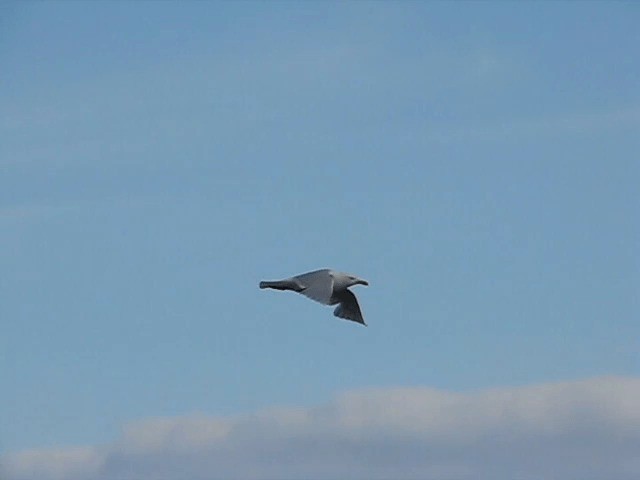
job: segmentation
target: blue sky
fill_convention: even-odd
[[[226,417],[286,406],[309,408],[358,389],[430,388],[466,394],[498,387],[513,388],[610,376],[638,379],[639,298],[640,70],[640,8],[635,3],[377,2],[330,3],[6,2],[0,6],[0,233],[1,352],[0,448],[4,453],[112,443],[131,422],[196,414]],[[351,272],[370,281],[370,287],[354,287],[369,328],[335,319],[330,310],[293,294],[258,290],[259,280],[279,278],[323,267]]]

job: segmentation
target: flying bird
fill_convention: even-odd
[[[327,269],[323,269],[302,274],[282,280],[272,281],[261,281],[259,285],[261,289],[269,288],[279,290],[289,290],[300,293],[313,300],[325,305],[338,305],[333,312],[336,317],[356,322],[366,326],[357,300],[354,294],[347,287],[359,284],[368,286],[368,282],[352,275]]]

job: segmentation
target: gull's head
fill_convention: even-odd
[[[359,284],[362,285],[367,286],[370,284],[365,280],[361,279],[355,276],[349,275],[350,286]]]
[[[330,274],[334,280],[334,288],[342,289],[343,288],[347,288],[358,284],[367,286],[370,284],[366,281],[354,275],[346,273],[330,270]]]

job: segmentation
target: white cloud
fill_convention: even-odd
[[[104,455],[91,447],[72,447],[65,448],[34,450],[8,455],[3,460],[2,464],[7,472],[8,478],[13,478],[14,474],[18,478],[66,479],[77,478],[94,475],[102,466]]]
[[[237,417],[214,417],[203,415],[145,420],[128,426],[116,442],[105,446],[31,451],[6,455],[3,460],[6,480],[70,480],[277,479],[492,479],[580,479],[632,480],[640,477],[640,378],[606,378],[581,381],[487,390],[471,393],[456,393],[424,388],[373,389],[346,393],[328,404],[312,408],[280,408]]]

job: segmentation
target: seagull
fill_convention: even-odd
[[[329,269],[322,269],[291,277],[283,280],[271,281],[263,281],[259,282],[259,288],[264,289],[289,290],[300,293],[313,300],[325,305],[338,305],[333,312],[336,317],[356,322],[366,326],[357,300],[354,294],[347,287],[359,284],[368,286],[368,282],[355,276]]]

